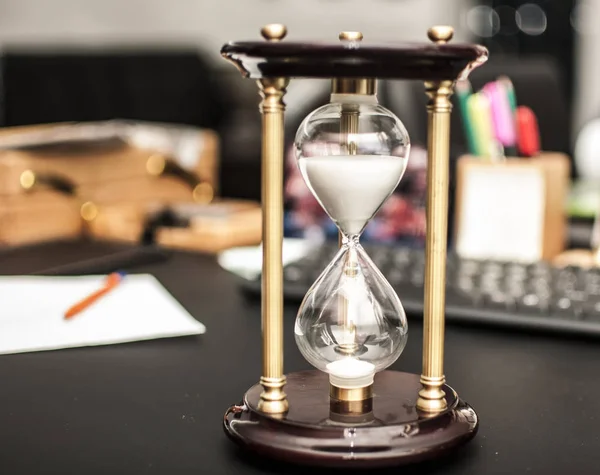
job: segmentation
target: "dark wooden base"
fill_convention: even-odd
[[[444,386],[448,404],[448,410],[434,416],[428,416],[418,412],[416,406],[420,384],[418,375],[391,371],[377,373],[375,380],[372,412],[354,416],[341,416],[331,411],[328,375],[318,371],[304,371],[287,375],[287,383],[285,387],[290,407],[289,412],[279,418],[260,412],[258,406],[262,387],[258,384],[249,389],[242,403],[229,408],[224,417],[224,429],[228,436],[243,447],[257,455],[262,455],[294,463],[318,466],[368,468],[407,464],[439,456],[472,439],[478,429],[478,419],[474,409],[459,399],[452,387]]]

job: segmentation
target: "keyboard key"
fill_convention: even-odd
[[[596,297],[592,297],[586,301],[583,305],[583,319],[588,321],[592,321],[600,323],[600,298]]]
[[[527,269],[530,275],[538,277],[548,277],[551,273],[551,268],[549,264],[544,262],[541,262],[530,265]]]
[[[410,252],[406,249],[404,249],[394,254],[393,260],[395,265],[398,266],[402,268],[407,267],[411,262],[411,256]]]
[[[390,260],[390,257],[387,249],[380,249],[372,255],[370,255],[371,259],[375,265],[378,269],[383,270],[388,264]]]
[[[585,287],[585,292],[589,295],[596,296],[600,296],[600,281],[599,283],[593,282],[587,282],[586,289]]]
[[[521,282],[505,282],[506,293],[512,297],[516,300],[518,300],[525,295],[526,291],[525,290],[525,283]]]
[[[540,314],[545,313],[548,309],[548,301],[544,298],[540,298],[540,296],[536,294],[532,293],[528,293],[523,296],[517,303],[519,308],[524,310],[528,314]]]
[[[482,269],[482,274],[486,275],[490,275],[499,277],[504,274],[504,266],[497,262],[491,261],[483,264]]]
[[[424,285],[424,272],[421,270],[414,270],[410,275],[410,282],[417,287],[423,287]]]
[[[512,263],[507,266],[506,271],[507,275],[514,277],[525,278],[526,278],[527,274],[527,267],[524,265],[516,263]]]
[[[587,293],[579,290],[570,290],[566,292],[565,291],[565,295],[571,300],[575,302],[585,302],[588,298],[588,297]]]
[[[458,264],[457,268],[457,272],[464,275],[478,275],[480,272],[480,262],[472,260],[463,260]]]
[[[583,312],[582,307],[578,302],[572,300],[567,297],[560,297],[553,301],[551,305],[551,315],[557,317],[564,319],[570,320],[574,320],[580,318]]]
[[[396,268],[391,268],[385,276],[389,282],[393,287],[404,283],[409,281],[406,271]]]
[[[305,280],[306,273],[299,265],[293,264],[288,264],[284,269],[284,280],[292,283],[296,283],[301,282]]]
[[[576,274],[569,270],[562,270],[556,277],[554,280],[554,289],[560,292],[562,292],[576,289],[578,281]]]
[[[478,287],[477,286],[472,276],[460,276],[456,281],[456,288],[462,291],[466,292],[470,292],[476,289]]]
[[[588,273],[583,275],[583,277],[587,286],[592,287],[600,287],[600,274],[599,274],[595,272],[590,272]]]
[[[483,307],[485,308],[508,311],[516,308],[515,299],[509,295],[505,294],[501,292],[493,292],[491,293],[484,294],[483,299]]]
[[[446,296],[446,306],[466,307],[470,307],[477,306],[478,303],[478,299],[474,297],[474,294],[463,291],[459,289],[448,289]]]
[[[479,290],[485,293],[496,293],[501,292],[501,289],[502,285],[500,281],[495,279],[486,279],[481,281],[479,286]]]

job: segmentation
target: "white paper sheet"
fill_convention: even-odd
[[[21,276],[0,277],[0,354],[111,344],[178,336],[203,334],[206,330],[203,324],[195,320],[152,275],[141,274],[128,276],[114,289],[78,315],[69,320],[64,320],[64,314],[67,309],[101,287],[106,276],[53,277]]]

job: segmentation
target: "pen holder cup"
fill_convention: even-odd
[[[529,158],[509,157],[500,161],[486,161],[478,157],[468,155],[460,157],[457,164],[455,231],[454,236],[456,252],[463,257],[477,259],[495,259],[507,261],[532,262],[552,259],[564,250],[567,236],[566,202],[570,180],[570,159],[565,154],[553,152],[542,152],[537,156]]]

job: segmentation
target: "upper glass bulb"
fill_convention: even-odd
[[[298,312],[295,327],[296,342],[303,356],[315,367],[330,374],[331,385],[345,388],[357,388],[371,385],[375,372],[385,369],[399,357],[407,341],[407,325],[405,313],[397,295],[359,243],[360,235],[370,220],[396,188],[406,169],[410,145],[408,133],[398,118],[378,103],[375,94],[332,94],[331,103],[319,108],[306,117],[296,134],[295,151],[301,173],[310,190],[343,235],[343,246],[309,290]]]
[[[295,153],[302,176],[315,197],[340,230],[347,236],[359,235],[369,221],[397,186],[406,168],[410,147],[409,136],[404,126],[396,116],[378,103],[375,95],[332,94],[332,102],[317,109],[307,116],[300,126],[295,139]]]

